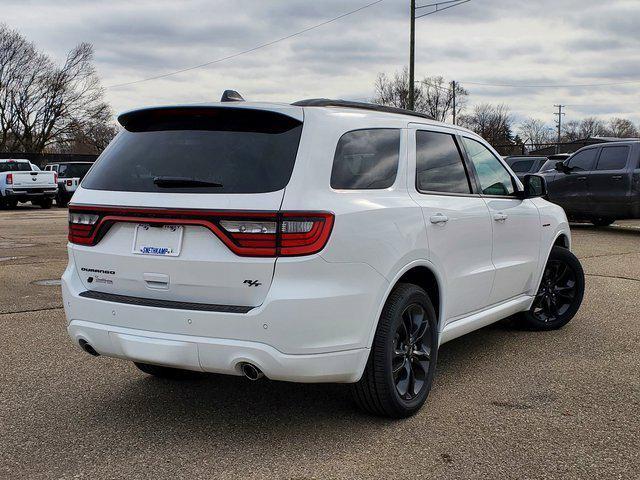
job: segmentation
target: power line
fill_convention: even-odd
[[[455,3],[462,1],[463,0],[446,0],[448,1],[443,1],[439,2],[415,7],[417,9],[432,7],[437,7],[438,5],[442,5],[446,4]]]
[[[437,7],[433,11],[417,16],[416,19],[418,19],[430,15],[441,12],[443,11],[471,1],[472,0],[456,0],[452,1],[449,1],[437,3],[436,4],[426,5],[422,7],[415,7],[418,8],[429,7],[433,6]],[[443,4],[454,3],[455,1],[455,4],[450,5],[443,8],[439,8],[439,5]]]
[[[193,70],[221,62],[244,55],[289,39],[331,23],[380,3],[385,0],[377,0],[368,4],[325,21],[269,42],[214,60],[197,65],[142,79],[111,85],[104,88],[109,89],[116,88],[135,84],[167,77]]]

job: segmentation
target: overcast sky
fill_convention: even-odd
[[[535,116],[553,125],[554,103],[568,104],[566,120],[592,115],[602,117],[621,116],[640,121],[640,0],[473,0],[466,4],[416,21],[416,77],[436,75],[460,81],[470,92],[469,105],[485,102],[507,103],[517,116]],[[56,59],[63,59],[66,52],[82,40],[94,44],[96,65],[105,87],[156,75],[210,61],[280,38],[364,5],[374,0],[196,0],[182,1],[0,0],[0,20],[17,29]],[[387,0],[330,24],[257,51],[213,65],[162,79],[106,90],[107,98],[116,112],[144,105],[217,101],[224,88],[239,90],[247,99],[288,102],[312,96],[363,100],[372,97],[374,81],[379,72],[393,72],[408,63],[409,0]],[[628,85],[587,88],[520,88],[480,86],[471,83],[547,85],[552,84],[586,84],[636,81]]]

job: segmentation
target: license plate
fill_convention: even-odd
[[[132,251],[134,254],[162,256],[179,256],[181,248],[183,233],[183,227],[174,225],[154,226],[146,224],[138,224],[135,229],[133,247]]]

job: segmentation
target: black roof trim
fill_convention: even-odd
[[[386,106],[370,103],[336,99],[317,98],[315,99],[307,99],[298,101],[290,104],[294,106],[307,107],[342,107],[390,113],[407,115],[432,120],[436,120],[429,115],[401,108]]]

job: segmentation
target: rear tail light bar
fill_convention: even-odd
[[[293,256],[310,255],[321,251],[327,243],[332,229],[334,218],[333,214],[326,212],[299,212],[295,211],[273,212],[178,210],[71,206],[69,210],[69,242],[77,244],[91,246],[96,245],[105,235],[113,224],[121,222],[167,225],[192,225],[205,227],[218,237],[231,251],[240,256],[259,257]]]
[[[8,185],[12,185],[13,183],[13,175],[12,173],[8,173],[6,176],[6,184]]]

